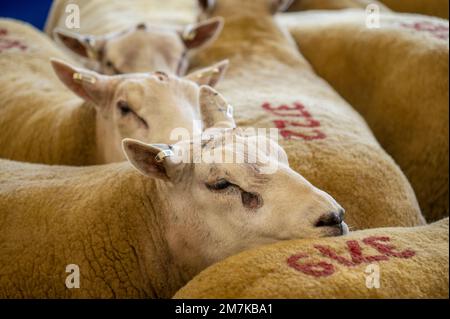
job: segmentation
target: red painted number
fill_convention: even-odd
[[[6,50],[8,50],[14,48],[21,49],[19,50],[25,51],[27,48],[27,46],[23,44],[18,40],[10,39],[5,37],[8,35],[8,31],[9,30],[1,28],[3,29],[0,29],[0,53],[1,53]]]
[[[265,103],[262,105],[263,109],[281,118],[273,121],[276,128],[280,129],[280,135],[285,139],[302,139],[308,141],[325,139],[326,135],[320,130],[321,124],[318,120],[314,119],[310,113],[303,104],[297,102],[292,105],[281,105],[277,107],[273,107],[270,103]],[[285,119],[289,117],[293,119]]]
[[[364,263],[368,264],[374,262],[388,261],[391,257],[398,258],[409,259],[416,255],[415,251],[408,249],[399,252],[394,245],[388,243],[391,239],[388,237],[369,237],[362,240],[364,244],[377,250],[381,255],[375,255],[365,256],[363,253],[362,248],[358,241],[352,240],[346,242],[346,249],[349,253],[349,257],[345,257],[339,254],[333,249],[329,247],[321,245],[315,245],[314,248],[330,261],[334,261],[346,267],[353,267]],[[335,267],[330,263],[326,261],[312,262],[300,262],[301,259],[305,259],[310,257],[306,254],[299,253],[288,258],[287,263],[290,267],[305,274],[316,277],[322,277],[329,276],[335,273]]]

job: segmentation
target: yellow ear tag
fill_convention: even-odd
[[[171,157],[175,155],[174,154],[172,150],[163,150],[156,155],[155,160],[157,163],[161,163],[164,162],[165,158]]]
[[[73,76],[73,78],[76,82],[81,83],[85,82],[86,83],[95,84],[96,82],[96,78],[92,76],[89,76],[84,74],[78,73],[74,73]]]
[[[189,41],[193,40],[196,36],[197,35],[196,31],[191,29],[192,28],[186,28],[184,31],[182,36],[184,40],[188,40]]]

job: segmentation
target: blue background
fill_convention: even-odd
[[[30,23],[39,29],[43,29],[49,10],[51,6],[52,0],[0,0],[0,17],[5,17],[14,18],[20,20],[26,21]]]

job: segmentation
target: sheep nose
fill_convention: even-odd
[[[316,224],[316,227],[329,227],[338,226],[342,224],[345,213],[344,209],[340,209],[336,212],[331,212],[324,215],[320,217]]]

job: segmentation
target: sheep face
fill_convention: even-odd
[[[214,262],[246,249],[282,240],[343,235],[349,231],[343,220],[344,210],[331,196],[315,187],[304,178],[289,167],[286,153],[277,143],[270,139],[252,136],[235,127],[233,119],[223,113],[228,105],[220,95],[209,87],[202,87],[200,94],[201,111],[206,128],[196,153],[194,140],[182,141],[174,145],[149,145],[133,140],[125,140],[123,146],[127,157],[134,167],[147,176],[163,180],[163,191],[170,207],[168,238],[175,255],[184,260],[188,259],[190,264],[200,269]],[[256,152],[256,161],[250,159],[251,152]],[[221,160],[211,160],[212,152]],[[224,163],[223,159],[232,160]]]
[[[190,51],[201,48],[214,41],[222,29],[223,23],[222,18],[216,18],[194,25],[190,25],[184,29],[175,27],[164,27],[141,24],[126,31],[100,36],[90,36],[73,33],[62,29],[56,29],[53,34],[57,41],[85,60],[87,67],[100,73],[108,75],[160,71],[170,74],[184,75],[189,65],[188,59]]]
[[[221,62],[208,68],[202,69],[183,78],[161,72],[110,76],[102,75],[87,70],[79,69],[59,61],[53,60],[52,63],[55,71],[59,78],[67,87],[94,107],[97,111],[96,122],[98,163],[111,163],[125,160],[121,145],[124,138],[134,138],[150,143],[155,141],[169,143],[173,128],[182,128],[190,132],[199,128],[193,127],[195,119],[199,118],[198,109],[199,84],[215,85],[220,80],[228,65],[228,61]]]

